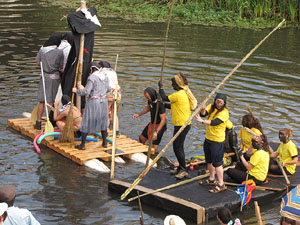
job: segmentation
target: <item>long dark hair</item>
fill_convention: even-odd
[[[224,102],[224,105],[219,109],[218,110],[216,104],[216,100],[215,98],[214,102],[211,107],[208,113],[207,117],[208,117],[213,113],[216,108],[217,110],[217,111],[215,115],[215,116],[219,113],[223,111],[226,107],[226,102]]]

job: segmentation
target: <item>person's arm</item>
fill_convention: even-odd
[[[279,154],[278,152],[272,152],[274,153],[270,154],[270,158],[277,158]]]
[[[248,171],[249,171],[254,167],[250,162],[246,161],[243,155],[241,155],[240,158],[243,164]]]
[[[298,161],[298,157],[297,156],[293,156],[291,161],[286,162],[282,162],[282,166],[296,164]]]
[[[196,115],[196,117],[197,121],[198,121],[203,124],[207,125],[216,126],[224,122],[225,121],[223,121],[218,118],[217,118],[213,120],[206,120],[202,119],[199,115]]]
[[[84,96],[89,95],[93,87],[93,83],[89,78],[85,87],[82,85],[78,85],[77,88],[73,88],[72,91],[77,94],[81,96]]]
[[[140,112],[133,115],[134,120],[135,119],[145,114],[150,111],[150,107],[149,104],[147,104],[144,109]]]
[[[166,123],[166,113],[161,114],[159,115],[161,120],[158,127],[157,126],[156,132],[159,133],[160,131]]]
[[[159,94],[160,94],[163,101],[170,102],[170,101],[168,97],[165,93],[163,89],[159,89]]]
[[[36,65],[40,67],[40,61],[36,61]]]

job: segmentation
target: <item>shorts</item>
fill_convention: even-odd
[[[157,135],[157,139],[152,142],[152,144],[156,145],[160,145],[159,144],[161,141],[163,135],[167,128],[167,125],[165,124],[160,131],[159,131]],[[148,123],[148,125],[143,129],[145,130],[143,130],[141,135],[148,139],[149,141],[151,137],[151,136],[147,134],[152,131],[148,129],[150,128],[149,127],[150,123]],[[158,125],[159,124],[155,125],[158,126]]]
[[[218,167],[223,165],[224,147],[224,142],[219,142],[211,141],[207,139],[205,139],[203,148],[204,148],[205,157],[205,161],[208,163],[212,163],[214,167]]]

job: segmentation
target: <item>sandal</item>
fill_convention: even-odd
[[[226,190],[227,188],[224,183],[221,187],[218,183],[213,189],[209,190],[210,193],[219,193]]]
[[[208,177],[208,179],[200,181],[199,184],[202,185],[213,185],[211,186],[217,185],[217,183],[215,179],[214,180],[210,180]]]

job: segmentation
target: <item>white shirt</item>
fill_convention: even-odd
[[[3,223],[3,225],[40,225],[40,224],[33,216],[29,210],[25,209],[21,209],[17,207],[11,206],[13,207],[9,207],[7,211],[8,216],[7,217]]]
[[[120,89],[120,85],[119,87],[118,82],[117,74],[113,69],[109,68],[103,68],[99,71],[101,71],[105,72],[106,76],[107,76],[109,81],[109,85],[111,89],[115,89],[117,84],[117,88]]]
[[[63,50],[64,60],[63,69],[64,69],[67,62],[68,57],[71,47],[71,46],[67,40],[62,40],[59,46],[58,45],[58,49],[59,49]]]

